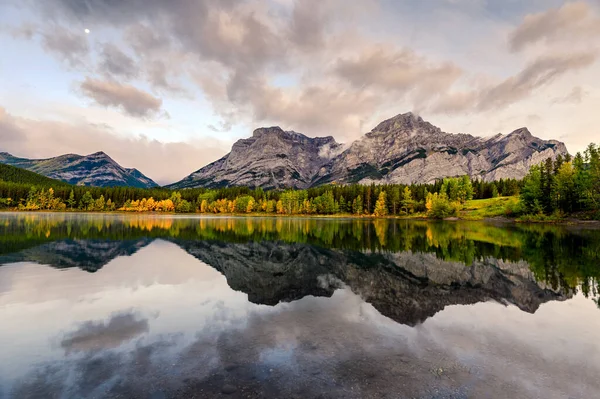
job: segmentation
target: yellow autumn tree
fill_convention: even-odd
[[[255,207],[255,202],[254,198],[251,197],[248,202],[248,203],[247,207],[246,212],[249,213],[253,212]]]
[[[380,217],[382,216],[386,216],[388,213],[386,201],[386,193],[385,191],[381,191],[375,205],[374,216]]]
[[[208,201],[205,199],[203,199],[200,205],[200,212],[202,213],[206,213],[208,210]]]

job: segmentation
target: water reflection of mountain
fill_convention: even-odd
[[[135,240],[114,241],[97,239],[91,240],[71,239],[55,241],[25,249],[16,253],[0,256],[0,264],[29,261],[51,266],[57,268],[70,268],[77,267],[89,272],[95,272],[103,267],[113,259],[119,256],[129,256],[133,254],[143,247],[149,244],[154,239],[148,238],[143,238]]]
[[[414,325],[424,321],[448,305],[471,304],[490,300],[517,305],[523,311],[534,313],[543,302],[566,299],[572,295],[562,290],[555,291],[537,283],[526,263],[505,262],[490,258],[475,262],[469,267],[457,262],[449,262],[438,259],[432,254],[406,252],[389,254],[367,253],[343,250],[331,250],[300,244],[291,245],[269,242],[241,244],[230,244],[219,242],[189,242],[176,242],[189,253],[223,273],[232,288],[247,293],[251,302],[273,305],[279,302],[296,300],[308,295],[329,296],[342,284],[346,284],[384,315],[400,323]]]
[[[552,300],[564,300],[572,295],[563,289],[553,290],[536,281],[527,263],[504,261],[489,257],[478,260],[467,266],[463,263],[438,259],[434,253],[411,252],[381,252],[332,249],[306,244],[289,244],[271,241],[238,243],[214,240],[186,240],[167,238],[188,253],[224,274],[233,289],[246,293],[251,302],[270,305],[296,300],[308,296],[331,296],[336,289],[345,284],[371,304],[382,314],[400,323],[414,325],[422,322],[447,306],[458,304],[470,304],[490,300],[513,304],[527,312],[534,313],[542,303]],[[59,268],[77,267],[93,273],[116,257],[131,255],[151,242],[152,238],[141,238],[136,240],[113,241],[107,240],[61,240],[22,250],[16,254],[0,257],[0,263],[23,261],[31,261]]]

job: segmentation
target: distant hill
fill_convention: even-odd
[[[126,186],[130,187],[145,188],[158,187],[156,183],[136,169],[130,168],[124,168],[103,152],[99,152],[85,156],[69,154],[47,159],[29,159],[16,157],[3,151],[0,155],[0,163],[6,164],[29,170],[36,173],[74,185],[104,187]]]
[[[462,134],[447,133],[412,113],[405,113],[383,121],[370,132],[348,145],[340,145],[332,137],[310,138],[302,134],[275,127],[257,129],[251,138],[240,140],[233,145],[231,152],[220,159],[198,170],[182,180],[166,187],[175,189],[199,187],[216,188],[232,186],[242,186],[270,188],[307,188],[329,183],[390,184],[432,183],[437,179],[467,175],[489,181],[505,178],[522,179],[528,172],[530,167],[546,159],[568,154],[564,143],[552,140],[543,140],[533,136],[526,128],[520,128],[507,135],[499,134],[493,137],[485,138]]]
[[[10,165],[0,163],[0,181],[28,184],[49,187],[66,186],[69,184],[62,181],[49,178],[40,174]]]

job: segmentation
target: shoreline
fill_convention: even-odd
[[[46,214],[51,213],[61,214],[104,215],[140,215],[163,216],[177,216],[181,217],[190,216],[195,216],[220,217],[224,218],[231,217],[239,217],[254,218],[263,217],[296,218],[339,219],[380,220],[411,220],[433,222],[480,222],[504,224],[533,224],[554,225],[595,227],[600,228],[600,220],[588,220],[572,218],[545,220],[518,220],[518,218],[498,217],[487,217],[479,218],[463,217],[459,216],[440,219],[432,218],[423,215],[405,216],[400,216],[396,215],[390,216],[357,215],[351,214],[317,215],[295,214],[257,213],[204,213],[196,212],[186,213],[164,212],[156,212],[100,211],[82,211],[78,210],[68,211],[41,210],[33,211],[23,211],[15,209],[1,209],[0,213]]]

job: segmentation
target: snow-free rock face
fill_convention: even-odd
[[[505,178],[523,178],[531,166],[538,164],[547,158],[568,154],[565,145],[555,140],[546,141],[535,137],[524,127],[506,135],[499,134],[490,138],[477,137],[466,134],[453,134],[447,133],[412,113],[405,113],[382,122],[370,132],[348,146],[339,145],[332,137],[320,138],[310,138],[294,132],[285,132],[279,128],[257,129],[252,138],[238,141],[229,154],[172,185],[173,188],[243,186],[270,188],[279,187],[305,188],[330,183],[430,183],[440,178],[467,175],[489,181]]]
[[[156,183],[136,169],[130,168],[124,168],[103,152],[99,152],[85,156],[69,154],[47,159],[28,159],[15,157],[3,151],[0,155],[0,162],[32,171],[54,179],[62,180],[70,184],[87,186],[108,187],[125,186],[143,188],[157,187]]]
[[[313,138],[291,131],[284,131],[278,127],[255,129],[252,137],[237,141],[229,154],[193,173],[181,181],[169,186],[173,188],[206,187],[213,188],[231,186],[263,187],[268,189],[289,187],[300,188],[306,188],[310,186],[313,178],[321,167],[331,160],[341,146],[331,137]]]

